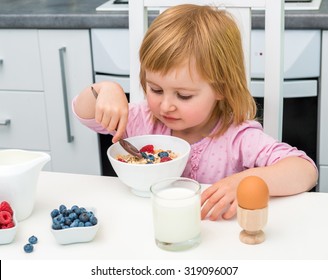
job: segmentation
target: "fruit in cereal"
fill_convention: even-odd
[[[170,157],[162,157],[160,161],[161,162],[166,162],[172,160]]]
[[[148,145],[147,145],[141,148],[140,150],[141,154],[143,152],[145,152],[153,154],[154,152],[154,146],[150,144]]]
[[[153,144],[149,144],[144,146],[140,149],[140,151],[142,158],[138,158],[130,154],[124,155],[117,155],[116,158],[119,161],[127,163],[136,164],[151,164],[165,162],[169,161],[178,157],[178,155],[172,151],[170,150],[156,149]]]

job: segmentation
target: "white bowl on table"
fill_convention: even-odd
[[[116,156],[128,154],[118,142],[110,146],[107,151],[108,158],[119,179],[131,189],[131,192],[139,196],[146,197],[150,197],[150,186],[158,180],[170,177],[177,177],[181,176],[186,166],[189,156],[191,148],[188,142],[180,138],[167,135],[144,135],[127,138],[126,140],[140,150],[144,146],[151,144],[155,149],[170,150],[178,155],[178,156],[170,161],[152,164],[137,164],[118,161]]]
[[[91,226],[75,227],[70,227],[62,229],[53,229],[51,226],[51,231],[55,238],[57,242],[58,243],[62,245],[72,244],[77,243],[81,243],[88,242],[92,241],[95,237],[99,228],[99,219],[97,223],[97,224]],[[87,208],[88,211],[92,211],[95,215],[96,213],[96,209],[94,208]]]

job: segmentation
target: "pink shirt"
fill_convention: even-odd
[[[238,126],[232,125],[223,135],[217,138],[206,137],[198,142],[191,145],[191,153],[186,167],[182,175],[196,180],[201,183],[208,184],[212,184],[227,176],[244,170],[250,168],[267,166],[273,164],[282,159],[291,156],[297,156],[309,160],[315,167],[315,163],[302,151],[285,143],[279,142],[263,132],[261,124],[255,121],[248,121]],[[147,134],[154,134],[171,135],[171,130],[160,122],[153,122],[152,115],[146,102],[139,104],[130,104],[128,122],[125,134],[125,137],[129,137]],[[105,129],[93,119],[81,119],[75,114],[81,123],[98,133],[105,134],[114,134]]]

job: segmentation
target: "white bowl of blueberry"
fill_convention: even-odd
[[[180,138],[168,135],[142,135],[125,139],[135,147],[141,154],[142,158],[133,157],[125,151],[119,142],[116,143],[110,146],[107,152],[109,160],[118,177],[124,184],[128,186],[133,193],[139,196],[146,197],[150,197],[150,186],[158,180],[170,177],[177,177],[181,176],[186,166],[189,156],[191,148],[190,144],[186,141]]]
[[[92,241],[95,237],[99,227],[99,223],[97,218],[95,214],[95,208],[90,208],[80,207],[75,205],[68,209],[65,205],[60,205],[58,209],[53,209],[50,213],[52,221],[51,230],[56,240],[60,244],[67,244],[87,242]]]

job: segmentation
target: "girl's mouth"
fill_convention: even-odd
[[[170,116],[162,115],[162,118],[166,121],[177,121],[178,119],[179,118],[175,118]]]

